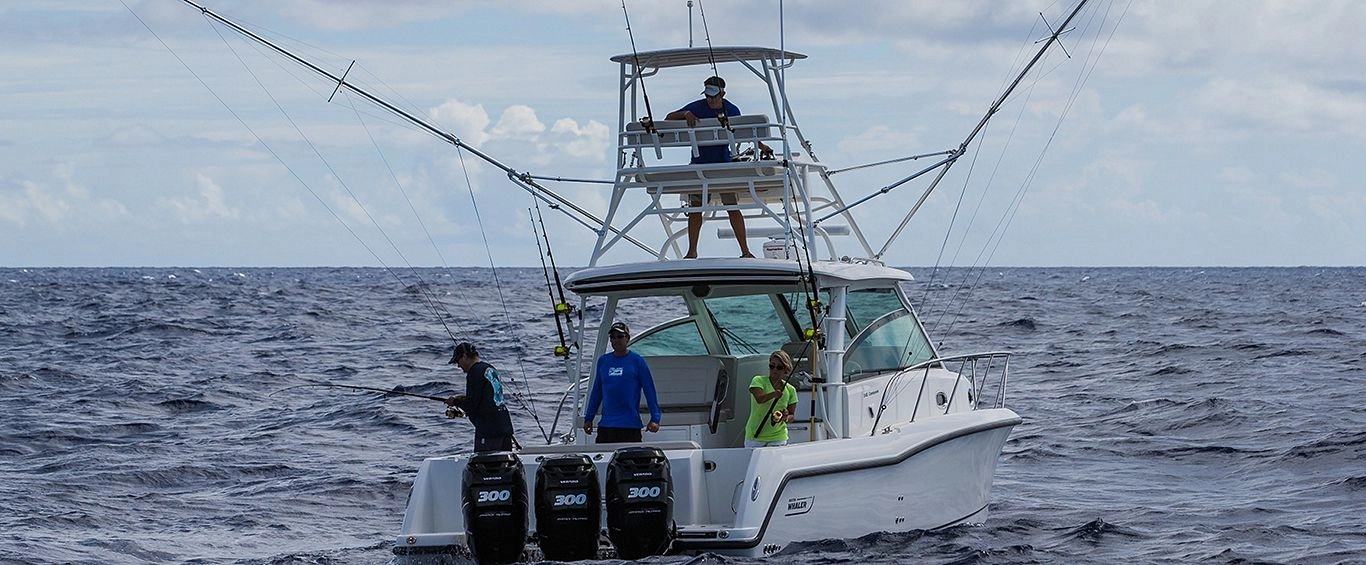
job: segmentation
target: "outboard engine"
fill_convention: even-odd
[[[539,544],[546,560],[571,561],[597,559],[601,514],[601,497],[595,464],[588,455],[570,455],[545,460],[537,470],[535,486],[535,512]]]
[[[661,555],[668,549],[674,535],[672,484],[669,462],[663,451],[652,447],[631,447],[617,450],[609,466],[606,487],[606,499],[608,534],[620,557],[624,559],[637,559],[652,555]]]
[[[467,545],[478,562],[485,565],[520,561],[526,543],[528,507],[526,483],[522,463],[514,452],[492,452],[473,455],[468,461],[463,474],[463,506]]]

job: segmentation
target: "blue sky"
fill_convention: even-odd
[[[196,10],[171,0],[125,0],[158,36],[153,36],[118,0],[8,0],[0,5],[0,120],[0,266],[245,266],[378,265],[540,265],[526,210],[532,201],[495,170],[369,108],[358,111],[344,98],[327,104],[330,85],[209,25]],[[1099,2],[1107,18],[1069,36],[1070,61],[1055,54],[984,135],[982,151],[960,163],[885,258],[893,265],[988,262],[998,265],[1366,265],[1366,192],[1360,156],[1365,154],[1366,88],[1359,62],[1366,59],[1366,4],[1356,2],[1174,1]],[[264,29],[339,72],[356,59],[351,76],[517,169],[540,175],[610,179],[617,107],[613,56],[631,51],[619,2],[459,2],[428,0],[203,1],[206,6]],[[836,168],[955,147],[967,135],[1031,42],[1043,36],[1039,11],[1056,21],[1064,8],[1051,2],[785,2],[785,45],[810,57],[789,70],[789,92],[799,122],[823,161]],[[778,45],[778,2],[703,1],[713,44]],[[689,37],[686,1],[627,2],[640,50],[687,46]],[[695,99],[707,69],[667,71],[646,84],[658,116]],[[908,185],[860,210],[862,227],[885,238],[924,185]],[[561,265],[583,265],[594,234],[548,211],[547,222]],[[847,200],[861,196],[920,168],[906,164],[836,177]],[[609,191],[596,185],[552,184],[553,188],[596,212],[604,209]],[[763,94],[732,82],[727,96],[743,108],[763,110]],[[735,242],[716,240],[709,224],[703,254],[732,255]],[[965,189],[957,227],[974,224],[962,246],[946,225]],[[1079,74],[1091,69],[1060,126],[1057,118]],[[1009,217],[1007,235],[998,246],[982,240]],[[694,10],[694,42],[704,44],[700,15]],[[1023,186],[1028,188],[1015,214],[1006,208]],[[1029,172],[1056,127],[1036,173]],[[1101,46],[1106,51],[1093,68],[1087,62]]]

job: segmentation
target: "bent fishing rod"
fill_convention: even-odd
[[[245,28],[192,0],[181,1],[198,9],[206,16],[225,25],[234,31],[275,51],[295,62],[335,83],[337,89],[345,88],[381,108],[405,120],[423,130],[460,149],[467,151],[504,172],[512,182],[557,210],[562,206],[574,211],[579,217],[561,209],[564,214],[594,232],[610,231],[647,252],[654,253],[652,248],[639,240],[610,225],[587,210],[536,182],[529,173],[520,172],[467,144],[456,135],[443,131],[430,123],[402,109],[395,106],[364,89],[346,81],[346,75],[338,76]]]
[[[306,387],[331,387],[358,390],[380,392],[387,394],[395,394],[439,401],[444,404],[448,398],[382,388],[332,383],[305,383],[282,388],[267,395],[267,397],[289,390]],[[447,405],[446,417],[451,419],[464,417],[464,412],[457,407]]]

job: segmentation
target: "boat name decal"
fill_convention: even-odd
[[[788,498],[785,515],[790,516],[804,514],[810,511],[814,504],[814,496],[809,496],[805,497]]]

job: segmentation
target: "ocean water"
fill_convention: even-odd
[[[471,431],[463,420],[446,420],[440,402],[412,397],[297,385],[325,381],[445,396],[463,387],[462,375],[446,363],[453,335],[474,340],[520,393],[515,422],[523,442],[541,441],[566,383],[549,351],[558,341],[540,269],[431,269],[393,274],[379,269],[108,268],[0,270],[0,563],[172,563],[335,564],[388,563],[411,481],[422,458],[469,448]],[[770,559],[702,558],[707,563],[1366,563],[1366,268],[1017,268],[933,273],[919,268],[910,291],[942,353],[1012,350],[1008,405],[1023,416],[999,464],[986,523],[949,529],[796,544]],[[651,563],[685,563],[689,557],[650,558]]]

